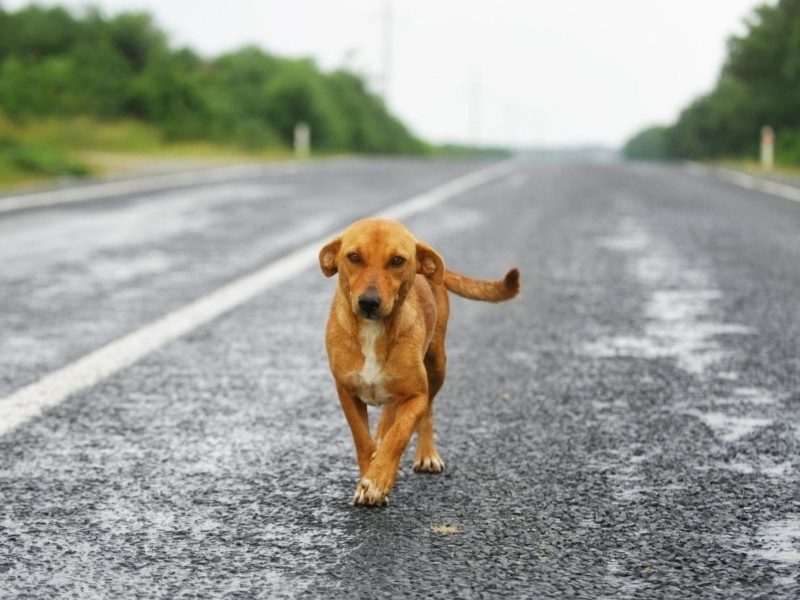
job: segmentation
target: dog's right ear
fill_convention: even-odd
[[[442,257],[434,250],[425,243],[417,241],[416,248],[417,272],[422,274],[438,285],[442,285],[444,281],[445,271],[445,266]]]
[[[319,261],[321,270],[326,277],[331,277],[338,272],[338,266],[337,261],[338,255],[341,245],[341,237],[337,237],[322,248],[319,254]]]

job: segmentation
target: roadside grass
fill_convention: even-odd
[[[158,172],[234,163],[290,160],[294,155],[289,148],[279,146],[255,149],[238,144],[229,144],[204,141],[169,141],[158,127],[131,119],[104,121],[89,117],[51,117],[19,122],[8,119],[0,111],[0,191],[10,191],[16,188],[37,186],[68,179]],[[495,158],[508,156],[509,152],[502,148],[445,145],[429,147],[429,155],[441,158]],[[340,156],[341,152],[313,152],[316,157]]]
[[[292,153],[286,148],[275,148],[252,150],[233,145],[218,144],[209,142],[169,142],[157,127],[132,120],[106,122],[86,117],[41,119],[24,123],[11,122],[0,115],[0,189],[42,184],[66,178],[77,178],[168,169],[189,168],[229,162],[270,161],[286,160],[292,157]]]
[[[713,163],[719,166],[742,171],[756,175],[768,177],[771,175],[800,179],[800,165],[795,165],[777,164],[771,169],[764,169],[758,160],[724,160]]]

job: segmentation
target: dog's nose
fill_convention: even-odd
[[[359,296],[358,303],[360,309],[366,314],[374,313],[380,307],[381,301],[380,297],[376,294],[371,292],[367,292]]]

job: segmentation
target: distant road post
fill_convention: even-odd
[[[295,157],[298,159],[307,159],[310,155],[310,127],[304,122],[300,122],[295,125],[294,134],[294,147]]]
[[[763,126],[761,131],[760,157],[762,168],[770,171],[774,165],[774,145],[775,135],[773,129],[769,126]]]

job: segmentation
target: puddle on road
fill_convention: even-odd
[[[671,359],[680,370],[699,379],[714,378],[734,384],[740,377],[735,371],[716,372],[716,367],[736,357],[735,350],[725,345],[725,336],[753,335],[754,329],[743,324],[723,322],[718,305],[724,296],[708,272],[688,263],[670,242],[655,237],[641,224],[631,218],[623,220],[616,235],[597,238],[600,248],[625,254],[628,270],[646,294],[642,309],[643,333],[639,335],[611,335],[583,344],[582,351],[589,357],[603,359]],[[779,401],[765,389],[741,386],[734,388],[727,397],[707,400],[676,400],[665,409],[692,416],[702,422],[722,445],[738,443],[774,424],[774,407]],[[638,463],[620,456],[618,464],[610,465],[620,498],[633,501],[650,492],[637,468]],[[749,458],[745,461],[717,462],[713,466],[744,474],[754,473],[785,479],[791,477],[791,463],[774,461],[763,457]],[[611,403],[597,401],[592,404],[604,418],[616,419],[628,409],[627,403],[618,401]],[[709,469],[708,463],[697,468]]]
[[[154,275],[166,272],[173,266],[173,260],[168,253],[158,251],[147,250],[137,253],[115,257],[99,257],[83,266],[89,279],[106,282],[123,283],[145,275]],[[52,290],[47,291],[52,294]]]
[[[755,537],[755,541],[761,547],[748,551],[751,555],[787,565],[800,565],[800,518],[789,518],[784,520],[769,521],[760,527]]]
[[[209,208],[219,205],[227,205],[233,200],[256,200],[284,192],[259,184],[238,184],[200,189],[183,190],[161,193],[155,201],[110,208],[105,205],[77,212],[64,211],[59,219],[39,223],[34,227],[20,227],[17,223],[14,230],[3,230],[0,239],[0,255],[14,256],[15,260],[3,274],[4,279],[22,278],[39,266],[43,256],[58,256],[61,263],[83,264],[100,253],[146,245],[189,232],[202,232],[213,224],[214,217]],[[74,240],[84,240],[80,245]]]
[[[735,442],[753,433],[761,428],[767,427],[773,423],[772,419],[743,416],[734,416],[720,412],[703,412],[696,410],[688,410],[684,413],[693,416],[694,416],[704,423],[718,438],[725,442],[730,443]]]
[[[725,398],[716,399],[711,402],[717,405],[746,405],[761,406],[776,405],[779,401],[767,391],[759,388],[743,387],[734,390],[732,396]]]
[[[791,464],[789,461],[775,462],[769,457],[759,457],[754,462],[736,461],[728,462],[716,461],[709,467],[695,467],[699,470],[709,470],[709,468],[721,469],[738,473],[745,475],[760,474],[777,479],[787,479],[791,472]]]
[[[630,357],[647,359],[672,358],[679,368],[693,375],[702,376],[712,367],[734,353],[717,341],[719,335],[738,335],[754,333],[752,329],[743,325],[719,322],[714,319],[716,303],[722,298],[722,292],[714,287],[710,277],[701,270],[690,268],[670,245],[654,238],[640,225],[630,218],[623,220],[618,236],[600,238],[598,242],[601,247],[631,254],[630,271],[648,293],[644,309],[645,322],[643,336],[626,335],[610,336],[585,344],[583,350],[592,357],[602,358]]]
[[[756,560],[766,560],[776,566],[781,574],[774,578],[775,584],[785,586],[796,586],[800,577],[800,518],[790,517],[786,519],[769,521],[761,525],[753,538],[742,540],[746,545],[757,547],[747,550],[747,553]]]
[[[486,222],[487,218],[486,213],[478,209],[451,205],[447,205],[446,212],[442,212],[441,218],[433,218],[415,224],[414,229],[415,236],[419,239],[442,239],[451,235],[461,234],[466,231],[476,229]]]

